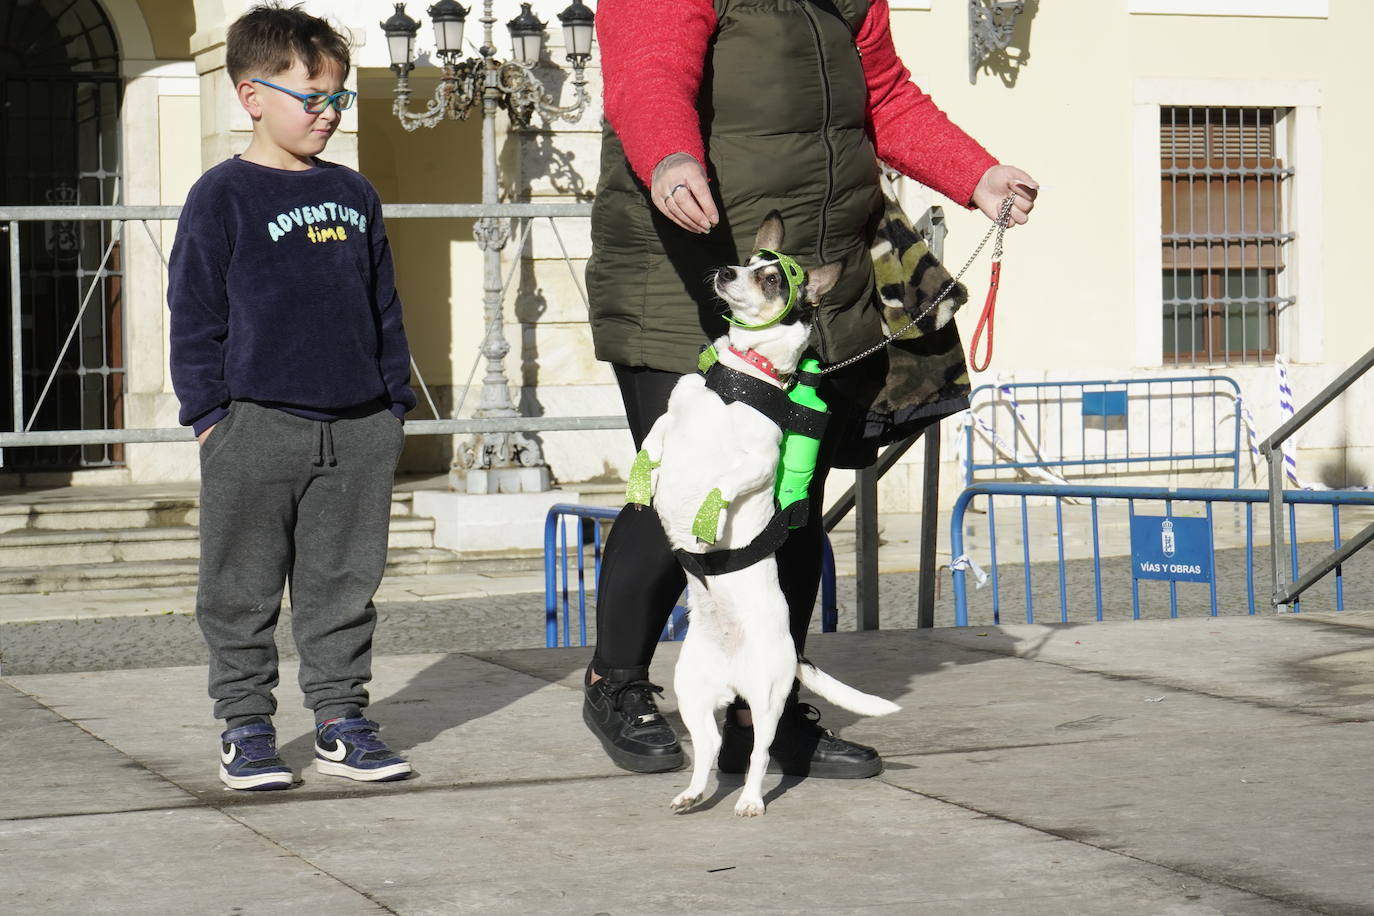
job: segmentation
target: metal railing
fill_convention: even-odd
[[[150,227],[153,222],[177,220],[181,206],[0,206],[0,230],[8,231],[10,271],[9,307],[12,336],[11,399],[14,419],[13,430],[0,430],[0,467],[6,448],[72,445],[180,442],[194,441],[194,433],[185,427],[59,430],[32,430],[39,404],[34,404],[31,417],[25,422],[24,374],[22,340],[22,290],[18,226],[26,222],[67,221],[100,221],[120,223],[120,235],[128,222],[142,223],[164,266],[168,261]],[[914,436],[888,447],[873,468],[857,473],[855,486],[841,496],[823,518],[827,533],[852,510],[856,511],[857,628],[876,629],[879,624],[877,576],[878,564],[877,481],[919,437]],[[628,424],[622,415],[604,416],[516,417],[410,420],[404,425],[407,436],[626,429]],[[548,219],[553,226],[566,263],[572,264],[553,219],[590,217],[590,203],[556,204],[507,203],[503,204],[383,204],[383,217],[390,220],[475,218]],[[936,423],[927,430],[918,617],[918,626],[932,626],[935,585],[935,542],[940,434]],[[947,230],[941,209],[933,206],[915,225],[939,256]],[[412,364],[421,394],[438,415],[418,365]],[[528,237],[528,221],[525,233],[513,233],[518,250]],[[97,281],[108,268],[109,252],[94,276]],[[833,596],[833,575],[828,581]]]
[[[551,507],[546,516],[544,539],[546,644],[549,648],[588,644],[587,609],[587,551],[592,553],[592,582],[599,582],[602,548],[601,523],[614,521],[621,509],[560,503]],[[835,560],[829,537],[822,537],[821,632],[835,632],[838,624]],[[689,623],[686,608],[680,602],[673,610],[660,637],[661,641],[679,640],[684,637]],[[575,557],[577,642],[573,642],[571,594],[573,580],[569,565],[569,555]],[[575,542],[570,546],[567,528],[570,519],[576,526]]]
[[[1301,428],[1374,365],[1374,349],[1371,349],[1306,404],[1299,409],[1259,446],[1268,463],[1271,545],[1273,564],[1271,601],[1275,608],[1291,605],[1308,588],[1374,540],[1374,523],[1368,525],[1343,545],[1338,544],[1334,550],[1311,566],[1308,571],[1300,575],[1294,563],[1292,585],[1288,584],[1278,559],[1283,554],[1282,502],[1293,496],[1283,490],[1284,473],[1282,445]]]
[[[1209,375],[1105,380],[1029,382],[978,386],[970,396],[971,412],[965,430],[964,485],[973,486],[977,472],[1065,469],[1105,475],[1140,465],[1197,470],[1230,462],[1233,486],[1239,486],[1241,417],[1239,384],[1231,377]]]
[[[1202,504],[1207,532],[1206,553],[1211,572],[1207,608],[1211,615],[1218,614],[1218,568],[1213,547],[1218,529],[1214,516],[1214,503],[1244,506],[1244,536],[1237,534],[1229,546],[1245,551],[1245,591],[1243,597],[1249,614],[1256,614],[1254,505],[1269,502],[1271,494],[1267,490],[981,483],[965,490],[956,501],[951,520],[952,579],[956,626],[969,625],[968,573],[972,572],[991,586],[991,623],[1001,623],[1002,600],[996,517],[990,506],[996,497],[1019,498],[1022,580],[1026,622],[1035,622],[1035,598],[1034,565],[1055,566],[1047,600],[1058,599],[1058,621],[1070,622],[1071,606],[1078,606],[1078,598],[1071,596],[1065,545],[1064,499],[1086,500],[1091,534],[1091,585],[1083,574],[1074,585],[1091,596],[1096,621],[1104,618],[1103,560],[1113,558],[1103,551],[1101,503],[1119,507],[1125,501],[1130,519],[1136,518],[1136,501],[1163,505],[1165,517],[1190,518],[1189,511],[1175,513],[1175,504]],[[1290,557],[1282,557],[1282,549],[1271,554],[1273,564],[1280,567],[1286,561],[1295,573],[1299,566],[1297,505],[1328,506],[1331,512],[1330,533],[1339,554],[1342,550],[1340,509],[1374,510],[1374,491],[1283,491],[1282,500],[1289,508]],[[983,573],[966,551],[965,531],[967,510],[978,497],[988,499],[987,572]],[[1041,545],[1051,544],[1050,533],[1031,524],[1029,498],[1054,498],[1055,523],[1052,553]],[[1140,571],[1132,553],[1130,576],[1132,588],[1130,618],[1141,618]],[[1178,581],[1169,581],[1169,615],[1179,616]],[[1335,592],[1335,609],[1344,609],[1343,583],[1338,569]],[[1131,541],[1128,551],[1138,546]]]
[[[146,443],[192,441],[195,435],[185,427],[63,430],[35,430],[31,428],[43,401],[41,394],[31,406],[25,404],[24,375],[34,367],[24,367],[21,262],[19,225],[26,222],[81,221],[117,222],[121,228],[129,222],[142,223],[165,266],[166,258],[151,230],[150,222],[177,220],[181,206],[0,206],[0,226],[9,234],[9,321],[11,329],[11,395],[13,429],[0,431],[0,459],[5,448],[98,444]],[[627,428],[624,416],[576,416],[411,420],[406,423],[406,435],[452,435],[499,432],[572,431]],[[491,217],[533,220],[563,217],[585,218],[590,215],[590,204],[534,204],[512,203],[491,205],[473,204],[383,204],[383,217],[389,219],[442,219]],[[92,288],[109,271],[109,249],[91,278]],[[433,401],[416,365],[417,380],[432,409]],[[79,313],[72,326],[73,335],[82,320]],[[49,373],[49,384],[57,369],[56,364]]]

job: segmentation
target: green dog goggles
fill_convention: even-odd
[[[752,325],[741,322],[728,314],[724,316],[727,322],[742,329],[753,330],[765,329],[778,323],[790,313],[797,300],[799,291],[805,284],[806,274],[802,267],[790,256],[770,249],[760,249],[754,256],[769,255],[776,261],[788,284],[788,296],[786,304],[779,314],[769,321]]]

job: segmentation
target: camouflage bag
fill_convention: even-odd
[[[953,278],[933,253],[927,241],[911,222],[896,199],[884,191],[884,213],[870,251],[874,263],[875,287],[889,334],[907,326],[914,317],[920,319],[897,338],[903,340],[914,339],[944,327],[968,298],[968,290],[960,283],[954,283],[948,294],[936,304],[935,299],[951,284]]]
[[[930,307],[953,279],[891,193],[885,190],[885,210],[871,249],[875,271],[875,306],[881,309],[887,335],[907,328],[880,353],[864,361],[886,366],[881,388],[865,399],[868,405],[858,437],[864,456],[852,455],[838,466],[864,466],[879,446],[904,439],[936,421],[966,408],[970,385],[963,347],[952,315],[968,300],[968,290],[956,282],[942,301]]]

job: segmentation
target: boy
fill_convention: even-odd
[[[288,789],[295,777],[278,755],[272,721],[279,668],[274,636],[285,581],[291,585],[292,629],[300,660],[300,686],[316,720],[316,770],[367,782],[406,778],[412,767],[377,736],[377,724],[364,717],[376,612],[371,599],[383,576],[394,471],[404,437],[401,418],[416,402],[408,383],[410,359],[378,194],[356,171],[317,159],[356,95],[341,88],[350,68],[348,42],[325,22],[300,10],[272,4],[256,6],[231,25],[226,38],[227,69],[240,103],[253,119],[253,137],[245,152],[212,168],[191,189],[178,224],[168,280],[172,381],[181,404],[180,422],[193,428],[201,445],[201,547],[197,618],[210,651],[209,686],[216,718],[225,719],[219,776],[230,789]]]

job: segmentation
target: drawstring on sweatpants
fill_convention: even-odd
[[[332,424],[324,421],[317,421],[319,433],[314,460],[314,466],[328,466],[332,467],[337,465],[332,434]]]

